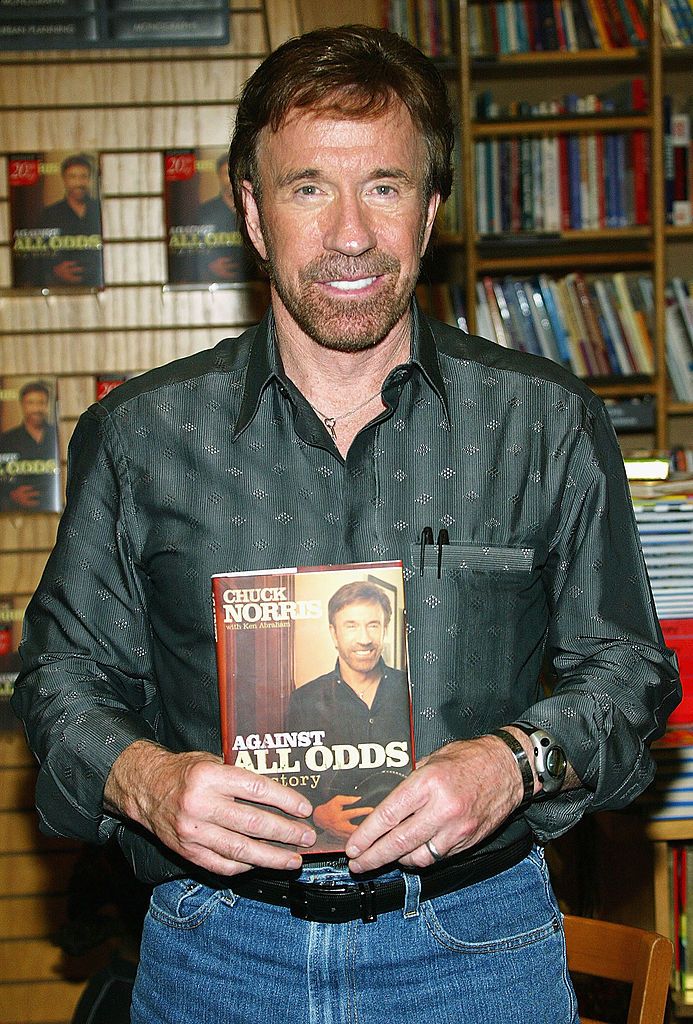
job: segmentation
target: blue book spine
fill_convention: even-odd
[[[673,103],[671,95],[664,95],[663,100],[663,130],[664,136],[663,140],[664,152],[664,182],[665,218],[667,224],[673,224],[673,209],[675,185],[675,176],[672,127],[672,113]]]
[[[548,281],[545,277],[541,276],[538,280],[545,307],[552,329],[561,361],[567,366],[571,365],[567,331],[554,299],[553,293]]]

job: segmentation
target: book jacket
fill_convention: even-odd
[[[19,376],[5,376],[0,378],[0,511],[20,514],[37,512],[60,511],[62,507],[62,488],[60,476],[60,458],[57,424],[56,379]]]
[[[311,801],[318,842],[309,852],[343,851],[347,838],[366,814],[411,772],[414,762],[411,706],[407,667],[403,578],[401,561],[325,567],[303,567],[213,576],[212,584],[224,762],[262,774],[298,790]]]
[[[164,154],[164,195],[167,231],[168,284],[193,286],[215,283],[242,284],[263,279],[253,258],[244,245],[238,226],[228,174],[226,151],[218,148],[204,148],[167,150]]]
[[[98,156],[95,152],[50,151],[39,153],[15,153],[8,156],[8,186],[12,247],[11,259],[13,288],[82,290],[104,287],[103,255]]]

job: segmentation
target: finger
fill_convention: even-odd
[[[428,800],[428,792],[415,781],[415,776],[411,775],[390,793],[359,826],[347,845],[346,853],[349,858],[356,858],[378,841],[425,806]],[[417,846],[433,833],[433,829],[427,834],[421,834]]]
[[[317,837],[315,830],[309,825],[273,813],[255,804],[244,804],[234,800],[225,810],[218,823],[232,833],[239,833],[245,836],[309,848],[314,845]]]
[[[281,871],[301,869],[302,861],[301,855],[295,850],[269,844],[240,834],[232,834],[224,830],[218,830],[209,836],[206,842],[181,848],[185,856],[207,870],[224,875],[232,875],[258,867]]]
[[[274,780],[261,776],[242,768],[232,768],[228,766],[221,766],[228,775],[228,780],[232,787],[231,794],[250,801],[274,807],[296,817],[309,817],[313,810],[312,805],[303,795],[289,787],[283,786]]]

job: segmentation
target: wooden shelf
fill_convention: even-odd
[[[649,115],[633,115],[616,116],[594,115],[569,116],[503,120],[484,122],[477,121],[471,126],[473,140],[503,136],[529,136],[553,134],[580,134],[602,132],[622,132],[638,130],[652,130],[653,118]]]

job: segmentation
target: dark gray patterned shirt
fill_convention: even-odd
[[[142,877],[157,880],[186,871],[150,839],[102,812],[103,784],[115,758],[135,738],[154,738],[172,749],[221,751],[209,578],[212,574],[283,566],[401,559],[404,564],[417,756],[424,755],[455,738],[474,737],[519,717],[548,729],[562,742],[585,787],[535,804],[492,840],[501,844],[531,828],[541,841],[560,834],[589,809],[617,808],[629,802],[653,777],[647,742],[660,733],[680,694],[674,657],[663,646],[643,564],[619,450],[603,403],[580,382],[551,361],[515,353],[414,314],[412,361],[393,369],[382,387],[387,409],[357,436],[343,460],[318,417],[283,372],[274,344],[271,316],[236,339],[126,382],[82,416],[70,446],[68,504],[45,575],[28,610],[21,652],[25,665],[13,699],[41,764],[37,793],[42,826],[48,832],[104,841],[115,830]],[[435,546],[427,546],[421,573],[419,536],[426,526],[449,531],[439,579]],[[552,696],[544,699],[539,677],[544,658],[558,681]]]

